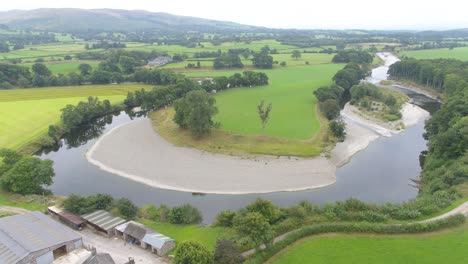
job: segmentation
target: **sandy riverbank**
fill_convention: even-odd
[[[88,160],[102,169],[121,176],[155,187],[190,192],[230,194],[261,193],[284,191],[297,191],[322,187],[332,184],[336,181],[335,172],[336,167],[330,160],[324,157],[309,159],[262,156],[255,160],[231,156],[212,154],[189,148],[175,146],[168,142],[153,130],[149,119],[134,121],[113,129],[98,140],[96,144],[88,151],[87,156]]]

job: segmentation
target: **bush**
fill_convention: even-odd
[[[388,218],[388,216],[382,213],[368,210],[369,211],[366,211],[360,212],[359,216],[359,220],[363,221],[372,222],[383,222],[387,220]]]
[[[202,216],[199,210],[189,204],[185,204],[177,207],[173,207],[170,211],[168,216],[170,223],[177,224],[197,224],[201,222],[202,220]]]
[[[117,209],[116,215],[117,214],[119,214],[124,218],[128,220],[136,217],[138,213],[138,207],[132,203],[129,199],[125,198],[120,198],[122,199],[118,199],[115,203],[115,208],[113,209]]]
[[[213,264],[214,262],[212,253],[208,249],[198,242],[194,241],[186,241],[181,243],[175,253],[174,264]]]
[[[396,115],[388,114],[383,117],[388,121],[395,121],[400,119],[400,117]]]
[[[320,104],[320,108],[322,112],[326,117],[327,119],[331,120],[336,118],[339,116],[341,108],[338,101],[333,99],[328,99],[321,103]]]
[[[329,124],[329,128],[332,133],[334,137],[338,138],[340,141],[344,141],[346,134],[346,130],[345,132],[346,125],[344,122],[340,121],[331,121]]]
[[[233,220],[236,214],[234,211],[229,210],[226,210],[222,211],[217,215],[214,226],[232,227],[233,225]]]
[[[215,248],[214,257],[214,264],[239,264],[243,262],[243,258],[239,249],[231,240],[218,240]]]

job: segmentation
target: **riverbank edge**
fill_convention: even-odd
[[[169,184],[142,176],[116,169],[111,166],[106,164],[95,155],[96,151],[106,137],[112,136],[114,133],[118,133],[120,129],[127,125],[133,124],[129,122],[113,128],[97,140],[85,154],[86,159],[92,164],[103,170],[111,173],[149,186],[158,188],[192,193],[223,194],[237,195],[242,194],[258,194],[267,193],[288,192],[301,191],[315,189],[325,187],[334,184],[336,181],[336,177],[334,169],[331,171],[323,172],[320,176],[326,179],[318,183],[296,187],[284,187],[284,182],[279,182],[275,188],[267,189],[249,190],[221,191],[214,188],[208,188],[204,189],[200,188],[189,188],[174,184]],[[199,152],[200,155],[226,159],[239,159],[239,157],[220,154],[215,154],[203,152],[196,149],[183,147],[177,147],[167,141],[165,142],[169,144],[174,148],[179,148],[178,152],[184,149]],[[262,156],[266,159],[262,161],[274,162],[277,157],[267,156]],[[309,158],[311,159],[300,158],[300,160],[311,160],[326,159],[323,157]],[[333,174],[333,177],[328,177],[329,174]],[[152,133],[156,133],[153,129]],[[258,159],[261,156],[257,156]],[[162,137],[163,140],[166,140]]]

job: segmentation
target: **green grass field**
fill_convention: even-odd
[[[190,240],[199,242],[211,250],[214,250],[216,243],[218,239],[228,238],[232,237],[234,233],[231,229],[227,228],[219,227],[205,227],[194,225],[176,225],[168,223],[157,222],[146,220],[140,220],[140,222],[157,231],[159,231],[165,235],[170,237],[176,240],[177,245],[180,245],[181,242]]]
[[[399,54],[400,56],[403,55],[413,58],[418,59],[436,59],[440,58],[455,59],[466,61],[468,61],[468,47],[459,47],[457,48],[452,49],[454,50],[446,49],[437,49],[419,50],[415,50],[401,51]]]
[[[344,263],[425,263],[448,263],[453,264],[462,263],[466,263],[468,259],[468,226],[466,223],[464,226],[444,233],[428,234],[422,235],[388,236],[354,234],[352,235],[327,235],[308,238],[298,242],[272,259],[269,263],[279,264],[294,263],[301,263],[305,264],[310,263],[331,263],[335,264]]]
[[[89,96],[97,96],[101,99],[108,99],[112,102],[118,102],[123,100],[128,92],[149,87],[148,85],[111,85],[103,86],[96,85],[92,86],[63,87],[49,88],[19,89],[0,91],[0,147],[19,149],[36,140],[47,132],[48,126],[59,121],[60,111],[66,104],[75,104],[80,101],[85,100]]]
[[[261,87],[229,89],[216,95],[217,105],[219,111],[214,120],[221,122],[222,130],[253,134],[261,134],[261,127],[256,108],[260,101],[264,100],[268,103],[272,103],[273,107],[270,120],[265,131],[265,135],[282,138],[306,140],[312,138],[321,128],[315,111],[316,101],[313,91],[321,86],[332,84],[332,76],[344,66],[340,64],[326,64],[322,65],[311,65],[307,66],[278,68],[273,70],[263,70],[270,77],[270,85]],[[190,76],[231,75],[236,71],[218,71],[208,73],[192,72],[186,74]]]

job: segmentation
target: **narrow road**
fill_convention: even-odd
[[[451,216],[459,214],[463,214],[466,217],[468,217],[468,201],[444,214],[429,219],[423,220],[422,221],[412,222],[413,223],[426,223],[435,221],[450,217]],[[295,230],[288,232],[279,236],[274,239],[273,244],[274,244],[283,240],[286,236],[295,231]],[[255,253],[255,249],[251,249],[242,253],[242,257],[247,257],[254,254]],[[265,245],[261,245],[260,248],[263,249],[265,248]]]

